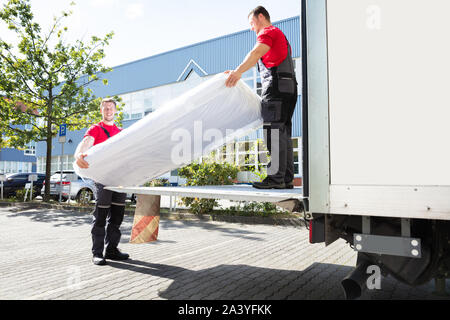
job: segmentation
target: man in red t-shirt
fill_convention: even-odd
[[[271,156],[271,162],[268,167],[268,177],[261,182],[254,183],[253,187],[260,189],[276,189],[293,188],[294,170],[292,139],[292,118],[298,98],[297,85],[291,48],[287,39],[281,30],[273,26],[270,21],[270,15],[264,7],[259,6],[250,12],[249,21],[251,28],[257,35],[257,42],[255,46],[236,70],[224,72],[229,75],[226,81],[226,86],[231,87],[235,86],[243,74],[258,63],[258,68],[261,75],[262,89],[262,104],[261,109],[264,122],[264,135],[266,144]]]
[[[125,260],[129,258],[129,254],[121,253],[117,247],[121,237],[120,226],[123,220],[125,209],[125,202],[126,194],[106,190],[102,184],[95,183],[96,189],[96,205],[93,214],[93,222],[91,232],[93,244],[92,251],[93,256],[92,260],[95,265],[106,265],[106,259],[117,260]],[[114,123],[114,118],[117,111],[116,102],[111,99],[104,99],[101,104],[102,121],[90,127],[86,133],[82,141],[78,146],[75,155],[77,165],[81,168],[88,168],[89,166],[85,159],[87,150],[96,145],[104,142],[121,131]],[[106,245],[105,256],[103,253]]]

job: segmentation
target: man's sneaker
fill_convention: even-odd
[[[106,265],[106,261],[103,256],[99,255],[94,255],[92,259],[92,261],[94,264],[95,265]]]
[[[106,251],[105,255],[105,259],[120,261],[127,260],[129,257],[129,255],[125,253],[120,252],[119,249],[116,248],[111,251]]]
[[[286,189],[293,189],[294,187],[294,185],[292,181],[290,182],[285,182]]]
[[[285,183],[276,183],[269,181],[267,178],[261,182],[256,182],[252,184],[253,187],[259,189],[285,189],[286,187]]]

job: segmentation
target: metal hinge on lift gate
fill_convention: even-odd
[[[421,239],[417,238],[411,238],[411,232],[410,219],[401,219],[401,237],[371,235],[370,217],[362,217],[362,234],[354,234],[354,247],[357,252],[361,252],[387,255],[400,256],[414,258],[421,258]]]

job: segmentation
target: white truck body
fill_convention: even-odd
[[[450,0],[307,0],[304,4],[303,20],[304,52],[304,118],[309,120],[304,126],[304,154],[305,196],[309,201],[308,211],[313,213],[450,220],[450,148],[446,145],[450,135],[450,43],[448,39],[450,28]]]

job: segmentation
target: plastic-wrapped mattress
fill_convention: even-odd
[[[224,85],[228,75],[219,74],[173,100],[108,140],[89,149],[85,159],[91,166],[87,169],[81,169],[74,162],[74,169],[79,176],[90,179],[107,186],[138,186],[173,170],[189,164],[223,145],[248,134],[262,126],[263,122],[261,116],[261,99],[241,80],[234,88],[228,88]]]

